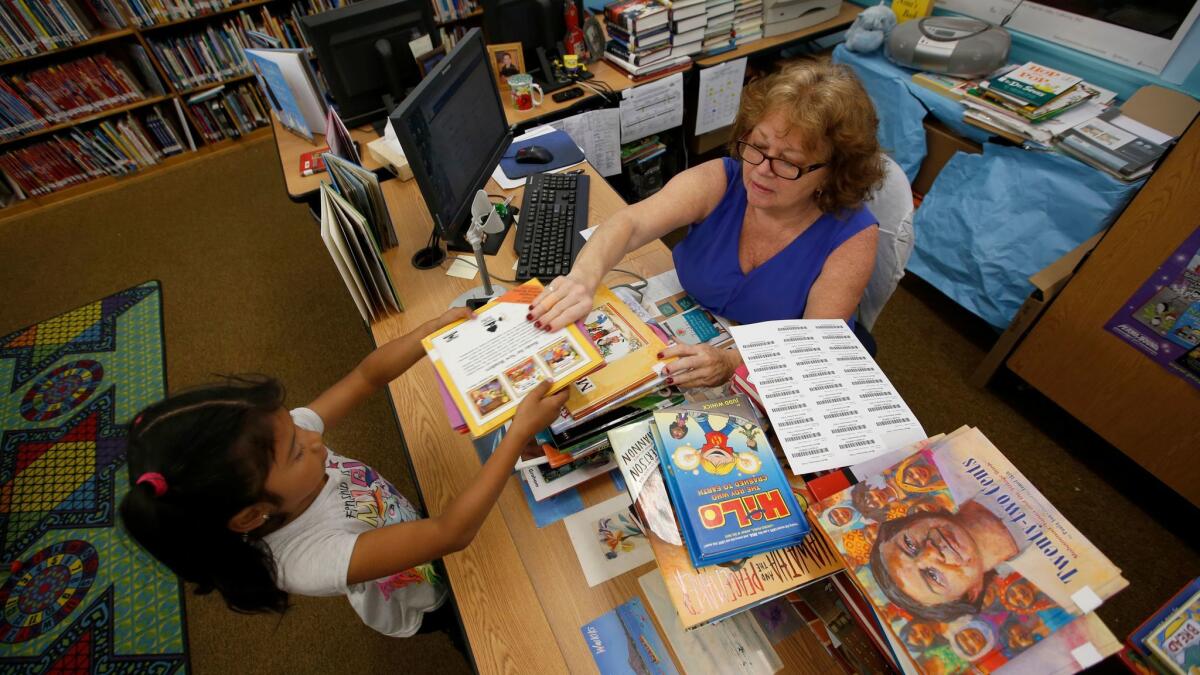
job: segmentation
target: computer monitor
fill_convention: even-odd
[[[422,78],[409,45],[412,41],[428,34],[434,47],[442,43],[435,25],[429,0],[364,0],[354,4],[301,18],[301,23],[311,45],[342,119],[349,128],[376,121],[381,127],[390,112]]]
[[[470,224],[470,207],[476,192],[482,189],[512,141],[496,80],[493,75],[482,33],[479,29],[471,29],[391,114],[390,119],[435,225],[435,235],[444,239],[452,250],[471,250],[461,238]],[[435,241],[414,256],[413,264],[419,267],[438,265],[442,252]],[[493,255],[502,242],[506,232],[488,236],[486,252]]]

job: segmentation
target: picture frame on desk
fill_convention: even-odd
[[[504,91],[508,90],[507,78],[513,75],[526,72],[523,57],[522,42],[496,44],[487,46],[490,62],[500,90]]]
[[[443,44],[415,58],[416,65],[422,78],[424,78],[432,68],[438,64],[446,55],[446,46]]]

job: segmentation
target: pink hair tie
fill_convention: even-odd
[[[161,497],[167,490],[167,482],[165,478],[161,473],[153,472],[143,473],[136,481],[136,484],[148,483],[152,487],[155,497]]]

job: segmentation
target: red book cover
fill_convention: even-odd
[[[300,164],[299,168],[301,176],[309,176],[326,170],[322,154],[331,150],[327,147],[304,153],[300,156]]]

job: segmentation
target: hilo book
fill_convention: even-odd
[[[643,420],[610,430],[608,434],[615,460],[622,473],[637,517],[653,552],[668,595],[683,628],[689,630],[720,621],[844,569],[836,549],[823,537],[808,536],[798,545],[764,552],[745,559],[697,568],[693,563],[684,542],[677,514],[669,496],[659,458],[662,443],[654,420]],[[802,506],[812,502],[811,494],[797,477],[788,487]]]
[[[744,394],[720,400],[690,403],[656,412],[653,418],[662,442],[660,458],[667,487],[677,511],[693,566],[700,567],[724,563],[800,543],[810,530],[749,399]]]

